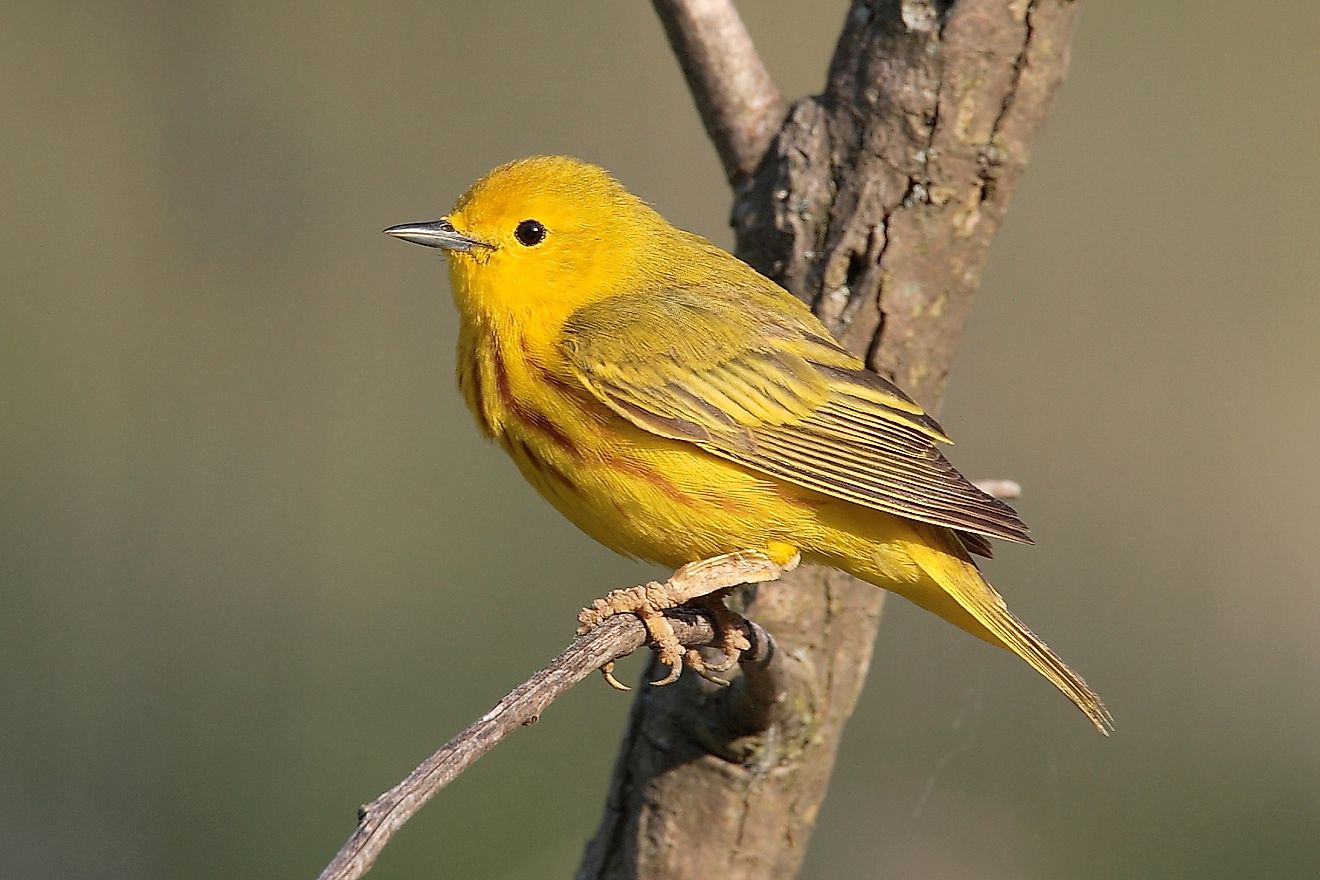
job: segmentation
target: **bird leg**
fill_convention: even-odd
[[[649,640],[661,663],[669,667],[669,674],[652,684],[658,686],[670,684],[680,676],[685,662],[706,678],[724,684],[728,683],[707,673],[728,670],[750,646],[737,624],[739,618],[725,606],[723,599],[730,590],[740,585],[774,580],[797,565],[798,557],[794,556],[781,565],[761,551],[739,551],[684,565],[667,580],[613,591],[580,611],[578,633],[583,634],[610,616],[626,613],[636,615],[646,628]],[[717,646],[726,659],[720,666],[709,666],[695,649],[685,649],[663,612],[685,603],[697,604],[711,614],[718,632]],[[614,664],[612,660],[600,668],[610,686],[623,690],[629,690],[612,675]]]

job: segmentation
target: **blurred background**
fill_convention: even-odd
[[[440,257],[380,235],[384,225],[436,217],[485,169],[521,154],[568,151],[607,166],[675,222],[728,245],[729,192],[648,3],[341,4],[8,4],[0,34],[0,199],[0,853],[12,878],[313,877],[352,829],[355,811],[560,649],[584,600],[656,573],[607,553],[562,521],[477,434],[452,382],[455,321]],[[1320,529],[1317,172],[1316,4],[1088,2],[1076,34],[1073,66],[994,250],[942,412],[970,476],[1017,478],[1039,547],[1005,547],[988,571],[1012,606],[1106,697],[1119,729],[1107,742],[1026,667],[897,600],[889,604],[874,664],[804,871],[805,878],[1316,877],[1320,872],[1320,613],[1314,549]],[[372,877],[568,877],[596,821],[629,701],[591,679],[465,774],[399,835]],[[789,96],[818,91],[847,3],[788,4],[739,4],[769,66]]]

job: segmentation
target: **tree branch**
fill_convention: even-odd
[[[576,638],[563,652],[425,760],[402,781],[359,810],[357,828],[319,876],[319,880],[356,880],[367,873],[391,838],[430,799],[478,759],[518,728],[535,723],[543,711],[555,700],[583,678],[648,643],[648,630],[636,616],[620,614],[609,617]],[[739,656],[740,687],[729,689],[720,715],[730,728],[752,733],[777,721],[783,694],[787,691],[779,658],[770,635],[754,623],[736,615],[719,623],[737,627],[752,646]],[[697,648],[715,643],[722,636],[718,626],[704,613],[686,606],[667,611],[665,617],[683,646]],[[714,585],[718,590],[740,582],[738,574],[761,576],[763,571],[735,564],[727,566],[716,575],[724,579]]]
[[[708,134],[715,145],[729,182],[735,186],[752,173],[783,120],[788,106],[759,57],[732,0],[653,0],[653,5],[684,74]]]

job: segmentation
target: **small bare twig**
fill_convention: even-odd
[[[996,498],[1003,500],[1011,500],[1019,498],[1022,493],[1022,486],[1015,481],[1006,479],[987,479],[974,481],[975,485],[984,492]]]
[[[757,53],[732,0],[653,0],[653,5],[683,71],[708,134],[716,147],[728,180],[735,186],[755,169],[786,116],[787,105]]]
[[[474,762],[518,728],[535,723],[547,706],[578,682],[611,661],[631,653],[648,642],[647,629],[637,617],[623,614],[608,618],[574,640],[559,656],[503,698],[490,710],[430,756],[398,784],[359,809],[358,827],[319,876],[319,880],[354,880],[366,875],[389,840],[419,809]],[[755,624],[739,617],[737,624],[753,647],[739,661],[747,682],[734,709],[744,723],[772,715],[774,706],[757,707],[759,700],[773,701],[778,689],[778,676],[768,669],[775,654],[769,634]],[[665,617],[684,646],[712,645],[721,635],[707,616],[680,607]]]

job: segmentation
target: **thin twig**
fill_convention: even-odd
[[[653,5],[683,71],[708,134],[716,148],[728,180],[735,186],[755,169],[785,117],[788,106],[757,53],[747,30],[731,0],[653,0]]]
[[[578,682],[608,662],[635,651],[648,641],[646,629],[635,616],[616,614],[575,639],[559,656],[503,698],[490,710],[430,756],[398,784],[359,809],[358,826],[317,880],[355,880],[365,875],[394,834],[440,790],[516,729],[536,722],[547,706]],[[707,646],[717,638],[717,630],[707,617],[683,608],[667,616],[681,642],[687,646]],[[757,648],[744,659],[744,669],[764,667],[775,654],[768,634],[749,621],[741,620],[742,631]]]
[[[1019,498],[1022,493],[1022,486],[1015,481],[1007,479],[987,479],[974,481],[975,485],[984,492],[996,498],[1003,500],[1011,500]]]

